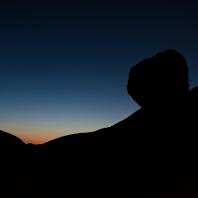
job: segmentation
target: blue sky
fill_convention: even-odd
[[[64,3],[57,1],[27,1],[21,2],[8,1],[1,3],[0,10],[0,53],[0,88],[1,92],[0,103],[0,129],[11,133],[19,137],[25,142],[40,143],[65,135],[82,132],[88,132],[112,125],[134,113],[139,107],[128,95],[126,88],[130,67],[136,64],[143,59],[154,56],[158,52],[173,48],[185,56],[190,71],[188,77],[192,80],[190,88],[195,87],[198,83],[197,77],[198,49],[198,25],[197,2],[167,0],[162,3],[158,1],[70,1]]]

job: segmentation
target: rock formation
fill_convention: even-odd
[[[37,146],[30,145],[26,145],[16,137],[2,132],[5,141],[1,140],[11,148],[15,148],[12,144],[20,147],[15,155],[10,157],[8,161],[5,161],[6,166],[1,170],[3,177],[0,178],[1,182],[1,194],[7,197],[12,195],[16,197],[198,197],[198,176],[197,172],[198,162],[198,137],[197,133],[198,129],[197,121],[198,103],[198,86],[189,91],[188,76],[188,69],[185,60],[182,55],[175,51],[170,50],[158,54],[154,57],[141,62],[131,69],[127,88],[129,93],[142,108],[141,108],[127,118],[112,126],[89,133],[83,133],[61,137]],[[166,67],[173,65],[165,72],[160,70],[161,66]],[[163,73],[160,77],[158,82],[158,71]],[[175,64],[177,69],[172,69]],[[169,88],[171,83],[174,88]],[[148,70],[151,73],[147,77]],[[136,80],[131,79],[134,75]],[[145,87],[150,89],[146,91]],[[168,93],[170,97],[166,97]]]

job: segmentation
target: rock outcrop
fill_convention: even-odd
[[[0,133],[0,145],[2,157],[1,164],[4,167],[0,169],[0,197],[109,197],[198,197],[198,127],[197,123],[198,111],[198,86],[190,91],[188,89],[188,78],[184,78],[183,88],[178,90],[175,96],[175,100],[162,100],[158,103],[150,91],[147,98],[142,98],[142,92],[131,93],[132,88],[128,85],[128,90],[135,99],[142,107],[137,111],[122,121],[110,127],[101,129],[90,133],[83,133],[61,137],[45,143],[41,145],[26,145],[18,138],[2,131]],[[163,95],[163,91],[158,92]]]
[[[66,196],[79,196],[83,195],[93,197],[102,197],[106,195],[108,197],[139,197],[149,196],[166,197],[183,196],[187,197],[198,193],[198,188],[197,183],[198,179],[197,170],[198,161],[197,157],[198,151],[198,127],[195,120],[195,109],[198,109],[198,91],[198,87],[190,92],[188,97],[183,99],[177,104],[172,105],[143,108],[133,114],[126,119],[110,127],[98,130],[92,133],[79,134],[62,137],[51,141],[41,145],[41,149],[45,158],[43,166],[43,178],[47,178],[51,174],[51,180],[43,179],[43,186],[51,186],[50,191],[55,196],[56,192],[60,192]],[[64,177],[64,183],[61,181]]]
[[[34,146],[27,145],[3,162],[4,166],[1,170],[1,197],[13,195],[23,197],[44,197],[48,196],[55,197],[146,197],[191,197],[198,194],[198,187],[197,183],[198,179],[197,171],[198,163],[198,152],[197,135],[198,127],[196,118],[198,110],[198,88],[194,88],[190,93],[188,99],[184,99],[179,105],[160,107],[158,106],[154,107],[142,108],[124,120],[110,127],[89,133],[71,135],[55,139],[42,145]]]

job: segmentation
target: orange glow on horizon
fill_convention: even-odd
[[[42,144],[51,140],[54,139],[59,138],[57,137],[49,137],[51,136],[47,137],[49,136],[41,137],[35,137],[31,138],[26,136],[27,137],[19,137],[24,143],[29,144],[27,143],[38,144]]]
[[[31,128],[23,127],[3,127],[2,131],[4,131],[13,135],[17,137],[23,141],[26,144],[30,143],[35,144],[42,144],[54,139],[64,136],[77,133],[76,131],[72,130],[69,131],[71,132],[64,131],[66,130],[48,129]]]
[[[35,144],[42,144],[50,140],[40,140],[26,139],[22,139],[22,141],[26,144],[30,143]]]

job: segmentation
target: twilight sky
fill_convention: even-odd
[[[130,67],[134,65],[143,59],[150,57],[161,51],[172,49],[179,51],[186,59],[189,69],[189,77],[192,81],[190,89],[198,85],[197,73],[198,53],[198,1],[180,0],[154,1],[120,1],[116,0],[94,1],[75,0],[71,1],[52,1],[48,0],[32,1],[10,1],[0,2],[0,129],[15,135],[27,143],[41,143],[64,135],[82,132],[89,132],[115,124],[135,112],[139,107],[128,95],[126,88]]]

